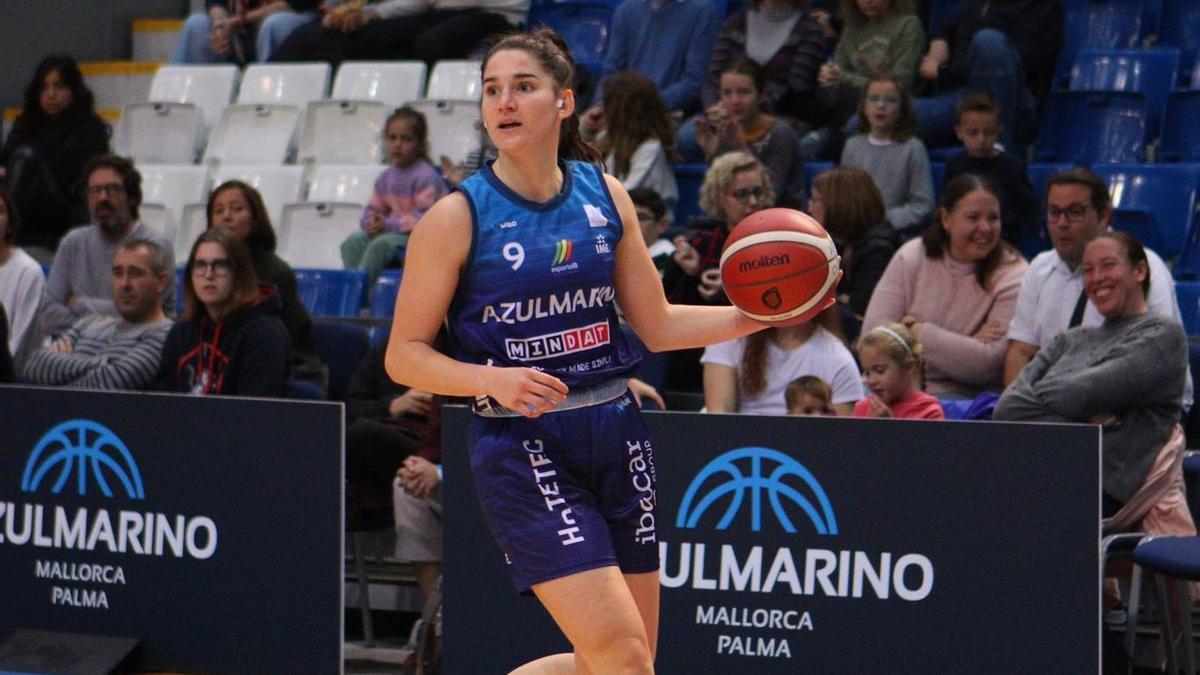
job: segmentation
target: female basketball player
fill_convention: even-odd
[[[742,336],[763,328],[731,308],[668,305],[637,224],[636,209],[618,180],[599,171],[600,158],[578,135],[572,59],[557,34],[541,31],[504,38],[484,58],[482,119],[499,157],[430,209],[412,234],[387,357],[387,370],[396,381],[438,394],[475,397],[475,413],[470,432],[472,470],[489,526],[508,560],[518,590],[535,593],[572,643],[575,655],[555,655],[524,667],[518,672],[652,673],[658,621],[658,551],[654,528],[654,467],[650,441],[624,384],[639,361],[618,328],[614,299],[644,342],[656,351],[697,347]],[[454,356],[441,356],[430,345],[444,320],[448,320]]]

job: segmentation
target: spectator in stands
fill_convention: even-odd
[[[78,190],[85,163],[94,156],[108,152],[109,127],[95,112],[93,95],[83,81],[82,75],[74,59],[65,55],[54,55],[42,59],[24,92],[24,106],[0,152],[0,176],[4,177],[16,203],[16,211],[23,224],[20,241],[40,260],[49,260],[70,225],[83,222],[86,217],[83,199]]]
[[[743,338],[711,345],[705,349],[702,359],[706,410],[711,413],[734,412],[749,414],[786,414],[785,390],[790,382],[803,375],[813,375],[829,383],[833,391],[832,404],[838,415],[849,415],[855,403],[863,398],[863,388],[853,356],[844,343],[835,308],[829,308],[810,321],[796,326],[767,329]]]
[[[1021,278],[1027,266],[1017,251],[1000,238],[999,202],[994,189],[982,178],[963,174],[947,184],[934,222],[920,238],[907,242],[897,252],[874,291],[862,325],[864,334],[884,323],[898,322],[908,327],[925,348],[928,391],[940,398],[973,398],[983,391],[1000,389],[1005,347],[1003,339],[1014,311]]]
[[[8,322],[3,305],[0,305],[0,383],[10,383],[15,381],[15,370],[12,356],[8,348]]]
[[[76,319],[68,330],[48,346],[37,350],[30,356],[23,374],[30,383],[110,390],[139,390],[148,388],[154,381],[160,366],[163,344],[173,322],[163,313],[162,302],[166,290],[174,284],[173,268],[169,266],[167,251],[154,241],[135,239],[122,242],[111,263],[111,296],[119,315],[89,314]]]
[[[617,5],[612,18],[603,71],[605,77],[620,71],[635,70],[644,74],[658,87],[667,109],[679,119],[699,108],[700,91],[711,57],[720,22],[717,5],[709,0],[673,0],[669,2],[654,0],[631,0]],[[596,100],[582,116],[581,121],[583,128],[597,131],[605,126],[603,100]]]
[[[900,244],[900,239],[894,228],[886,221],[883,199],[871,176],[859,168],[843,167],[821,173],[813,181],[809,203],[809,213],[824,226],[834,240],[841,258],[842,277],[838,285],[837,296],[841,321],[850,342],[858,338],[871,295]]]
[[[141,176],[128,159],[110,155],[103,155],[92,158],[84,168],[85,193],[92,224],[75,228],[64,237],[56,253],[46,286],[41,312],[41,325],[44,333],[53,336],[61,335],[80,317],[95,313],[114,316],[118,314],[111,292],[112,263],[115,252],[123,241],[141,239],[152,241],[166,251],[169,268],[174,268],[173,245],[163,234],[138,221],[138,209],[142,201]],[[175,310],[175,291],[173,283],[163,295],[164,308],[170,316]]]
[[[394,110],[385,123],[384,141],[390,166],[375,180],[374,191],[360,221],[362,231],[349,236],[340,247],[346,269],[361,269],[367,272],[370,284],[392,260],[398,249],[404,247],[413,228],[417,222],[434,203],[449,191],[446,184],[428,158],[428,134],[426,117],[408,105]]]
[[[872,176],[887,205],[886,219],[903,235],[910,235],[923,226],[934,207],[934,193],[928,155],[924,144],[915,137],[917,123],[914,115],[912,98],[900,83],[889,76],[876,76],[869,81],[860,100],[858,111],[859,133],[846,141],[841,158],[841,166],[862,168]]]
[[[28,356],[42,341],[41,327],[37,317],[45,286],[45,277],[39,264],[23,250],[14,244],[20,229],[20,220],[9,192],[0,183],[0,307],[4,308],[9,318],[7,338],[5,342],[17,369],[22,369]]]
[[[410,564],[424,602],[430,600],[441,572],[442,548],[441,487],[442,477],[440,443],[423,443],[429,452],[410,455],[397,472],[393,488],[393,503],[396,538],[394,557]]]
[[[732,152],[718,157],[709,168],[700,189],[700,207],[708,218],[691,221],[689,234],[674,237],[676,252],[663,271],[664,290],[669,301],[675,304],[729,304],[720,282],[719,261],[726,238],[734,226],[750,214],[774,204],[774,194],[769,177],[761,162],[745,152]],[[667,385],[670,390],[698,391],[703,383],[698,362],[702,349],[674,351],[667,356]]]
[[[336,66],[345,60],[420,60],[430,64],[440,60],[466,58],[494,36],[513,31],[526,20],[530,0],[381,0],[365,4],[347,3],[344,7],[326,13],[321,20],[301,27],[275,52],[274,61],[328,61]]]
[[[1047,226],[1054,249],[1041,253],[1034,258],[1025,276],[1009,330],[1004,375],[1005,385],[1014,381],[1025,365],[1031,361],[1039,350],[1049,347],[1060,333],[1077,326],[1094,327],[1103,324],[1104,318],[1086,292],[1081,264],[1086,245],[1110,228],[1112,209],[1107,186],[1101,178],[1085,168],[1074,168],[1056,174],[1048,180],[1046,202]],[[1151,278],[1157,280],[1150,287],[1147,299],[1150,312],[1179,323],[1181,319],[1170,271],[1159,256],[1150,249],[1144,249]]]
[[[946,162],[945,181],[967,172],[984,177],[998,190],[1002,217],[1002,238],[1015,246],[1019,245],[1022,232],[1039,227],[1037,206],[1024,160],[998,147],[996,143],[1003,129],[999,107],[994,97],[986,92],[968,92],[956,104],[957,118],[955,133],[964,146],[964,150],[949,157]]]
[[[186,20],[181,31],[171,61],[176,64],[234,63],[239,65],[267,61],[292,32],[317,18],[318,0],[205,0],[205,12],[194,13]]]
[[[630,197],[635,206],[641,231],[652,259],[661,276],[674,255],[676,248],[674,242],[663,236],[670,222],[666,212],[666,205],[657,192],[648,187],[640,187],[629,190]]]
[[[604,106],[608,123],[606,129],[598,136],[596,145],[605,159],[607,172],[619,179],[628,191],[643,186],[654,190],[666,205],[668,219],[673,218],[673,212],[678,200],[678,189],[672,167],[674,138],[672,121],[653,82],[637,71],[623,71],[612,74],[604,82]]]
[[[781,118],[763,113],[766,82],[764,69],[752,59],[742,59],[730,65],[720,77],[720,101],[710,107],[705,116],[693,118],[696,141],[702,150],[705,162],[725,152],[738,151],[748,152],[760,160],[769,172],[779,206],[798,208],[804,205],[804,178],[802,150],[795,130]]]
[[[316,355],[311,317],[299,297],[295,274],[291,267],[275,253],[276,236],[260,192],[242,181],[231,180],[221,184],[210,195],[207,206],[207,229],[227,229],[247,244],[258,283],[275,286],[281,308],[281,315],[290,339],[291,368],[294,379],[312,382],[323,390],[328,386],[328,370]]]
[[[826,51],[826,37],[817,13],[808,9],[806,0],[751,0],[746,12],[734,14],[726,20],[717,38],[701,93],[703,107],[711,119],[725,116],[722,110],[713,111],[723,100],[723,76],[746,58],[763,68],[762,76],[754,76],[760,107],[802,133],[827,123],[828,111],[816,96],[818,72]],[[686,161],[701,162],[701,147],[697,144],[696,124],[702,116],[690,120],[680,128],[678,140],[679,149]]]
[[[952,145],[956,102],[964,89],[988,91],[999,101],[1003,129],[1001,139],[1005,148],[1017,151],[1016,142],[1030,138],[1035,130],[1036,99],[1049,89],[1057,56],[1063,44],[1063,13],[1059,0],[966,0],[956,12],[949,15],[934,30],[929,46],[918,67],[919,78],[936,86],[937,95],[919,99],[916,104],[921,136],[931,148]]]
[[[1001,397],[993,415],[996,420],[1037,421],[1101,424],[1103,436],[1102,451],[1103,516],[1113,516],[1142,486],[1151,467],[1181,417],[1188,358],[1187,339],[1179,323],[1151,312],[1146,299],[1151,288],[1159,283],[1140,243],[1126,233],[1108,232],[1099,234],[1084,249],[1082,263],[1086,295],[1104,320],[1099,326],[1075,328],[1058,334],[1023,370]],[[1168,276],[1161,283],[1171,284]]]
[[[806,375],[797,378],[789,383],[785,391],[785,401],[788,415],[799,416],[836,416],[837,413],[833,406],[832,399],[833,393],[830,385],[820,378],[812,375]]]
[[[938,399],[924,392],[924,354],[920,342],[909,328],[899,323],[890,323],[877,326],[860,338],[858,345],[858,356],[862,366],[863,380],[870,393],[854,406],[853,417],[890,417],[904,419],[944,419],[945,415]]]
[[[155,389],[204,395],[229,395],[285,397],[289,390],[289,336],[281,316],[279,293],[273,286],[259,286],[247,244],[223,227],[203,232],[193,245],[186,265],[184,278],[186,307],[184,320],[174,325],[167,336]]]

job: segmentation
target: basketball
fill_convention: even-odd
[[[806,322],[834,303],[840,263],[834,242],[819,222],[804,213],[787,208],[771,208],[754,213],[739,222],[727,239],[720,261],[721,278],[726,294],[734,305],[749,318],[778,326],[791,326]]]

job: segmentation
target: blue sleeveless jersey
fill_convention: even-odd
[[[469,201],[473,220],[473,239],[467,263],[447,315],[454,357],[469,363],[534,367],[559,377],[570,388],[588,388],[613,378],[630,376],[642,358],[629,345],[619,327],[614,301],[615,251],[624,229],[601,172],[594,165],[572,161],[560,166],[565,177],[561,192],[548,203],[526,201],[502,183],[493,172],[490,162],[459,186]]]

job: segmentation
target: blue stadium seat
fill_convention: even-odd
[[[823,172],[834,169],[836,166],[834,162],[806,162],[804,165],[804,189],[805,195],[812,195],[812,184],[816,176]]]
[[[931,162],[930,167],[934,193],[935,204],[940,204],[942,192],[945,182],[946,165],[942,162]]]
[[[1182,251],[1194,219],[1194,211],[1200,186],[1200,164],[1154,165],[1132,165],[1111,164],[1094,166],[1094,171],[1107,182],[1115,211],[1113,225],[1115,229],[1128,232],[1165,258],[1174,258]]]
[[[385,270],[377,279],[371,292],[368,314],[372,319],[392,319],[394,312],[394,308],[402,274],[401,270]],[[371,337],[372,343],[376,343],[387,335],[390,329],[389,325],[381,324],[373,327]]]
[[[1190,75],[1200,46],[1200,4],[1194,0],[1162,0],[1161,15],[1158,33],[1158,44],[1162,46],[1176,47],[1181,49],[1181,63],[1182,71],[1185,76]],[[1191,82],[1193,89],[1199,84],[1193,75]]]
[[[529,12],[528,25],[535,28],[544,26],[552,28],[563,37],[577,63],[596,75],[600,74],[607,44],[611,19],[614,7],[604,0],[557,0],[551,4],[539,4],[532,6]]]
[[[945,163],[951,156],[964,150],[963,146],[957,145],[951,147],[929,148],[927,152],[930,162],[937,163]]]
[[[301,301],[312,315],[320,317],[357,317],[362,303],[366,280],[366,273],[360,270],[295,269],[297,289]]]
[[[937,31],[939,26],[943,19],[957,12],[961,7],[963,0],[933,0],[929,17],[928,32],[932,34]]]
[[[1175,286],[1176,294],[1183,325],[1188,335],[1200,335],[1200,281],[1178,281]]]
[[[1143,161],[1147,131],[1148,101],[1143,94],[1131,92],[1056,92],[1048,97],[1038,142],[1038,159],[1086,165],[1097,163],[1133,163]]]
[[[694,164],[680,164],[673,167],[679,193],[679,200],[675,212],[675,221],[674,225],[676,229],[686,227],[690,218],[696,216],[703,216],[699,206],[699,200],[700,188],[707,170],[708,166],[702,163]]]
[[[1172,92],[1168,98],[1161,141],[1158,156],[1159,161],[1200,161],[1200,125],[1196,124],[1200,117],[1200,90]],[[1194,78],[1193,85],[1198,82]]]
[[[324,323],[319,322],[314,324],[314,345],[318,356],[329,368],[329,400],[344,401],[354,374],[370,347],[370,338],[367,330],[360,326],[350,324]]]
[[[1142,41],[1144,4],[1143,0],[1063,0],[1064,20],[1064,45],[1058,59],[1056,81],[1064,83],[1068,80],[1075,56],[1081,49],[1128,49],[1140,46]]]
[[[1166,105],[1167,95],[1174,87],[1179,75],[1180,51],[1174,48],[1147,50],[1083,50],[1078,53],[1071,71],[1070,89],[1074,91],[1121,91],[1138,92],[1147,96],[1149,107],[1148,128],[1152,138],[1157,137]]]
[[[185,266],[176,267],[174,278],[176,293],[176,315],[181,316],[186,312],[186,294],[184,277],[185,275]],[[43,265],[47,277],[49,273],[49,265]],[[186,260],[182,261],[186,266]]]
[[[1038,215],[1037,236],[1033,238],[1032,232],[1027,229],[1022,230],[1025,236],[1020,243],[1019,247],[1023,255],[1030,260],[1039,253],[1049,249],[1051,244],[1046,231],[1044,206],[1046,201],[1048,179],[1055,174],[1074,167],[1067,163],[1033,163],[1028,166],[1028,174],[1034,193],[1035,199],[1040,208]]]

